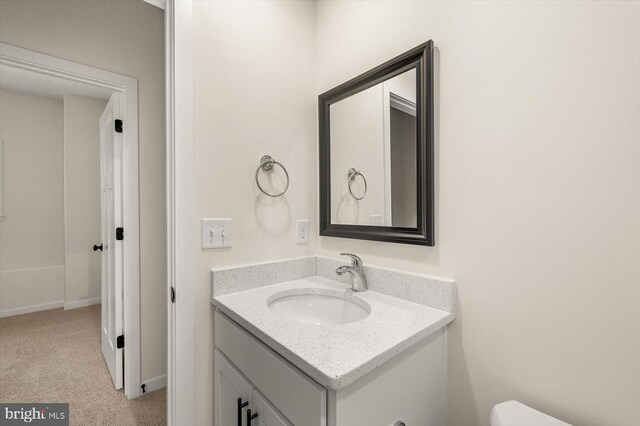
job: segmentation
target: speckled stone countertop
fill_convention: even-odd
[[[224,294],[214,294],[212,301],[216,308],[239,324],[298,368],[322,385],[330,389],[340,389],[349,385],[419,341],[439,330],[455,319],[454,313],[413,302],[372,290],[356,293],[351,292],[349,285],[317,276],[312,276]],[[370,315],[360,321],[337,325],[317,325],[298,322],[273,312],[268,306],[269,297],[276,293],[291,289],[328,289],[348,293],[344,297],[356,297],[365,301],[371,308]],[[455,301],[455,286],[451,280],[451,298]]]

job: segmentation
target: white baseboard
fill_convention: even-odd
[[[94,298],[81,300],[69,302],[65,302],[64,305],[64,309],[66,310],[80,308],[98,304],[101,304],[101,297],[96,297],[98,298]]]
[[[0,270],[0,317],[17,315],[62,307],[65,297],[65,265],[53,265],[20,269]]]
[[[143,383],[145,386],[145,394],[161,389],[166,387],[167,376],[166,375],[162,375],[145,381]]]
[[[61,308],[65,305],[64,301],[56,301],[42,304],[26,306],[22,307],[0,310],[0,318],[13,316],[30,313],[53,309]]]

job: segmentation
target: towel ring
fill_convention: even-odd
[[[348,172],[348,188],[351,195],[358,201],[364,199],[367,193],[367,188],[368,188],[366,179],[362,173],[354,168],[350,168]],[[361,176],[364,183],[364,192],[361,197],[357,197],[353,192],[351,186],[353,181],[355,181],[355,180],[357,176]]]
[[[281,196],[287,192],[289,185],[289,176],[287,171],[285,167],[280,163],[276,161],[269,155],[265,155],[261,157],[260,163],[255,173],[255,181],[257,185],[261,192],[270,197],[276,198]],[[286,184],[282,192],[276,194],[272,194],[266,191],[261,185],[259,181],[258,177],[260,170],[268,171],[272,170],[274,165],[280,166],[284,172],[286,177]]]

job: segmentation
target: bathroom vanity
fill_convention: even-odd
[[[346,277],[337,277],[333,271],[344,262],[320,257],[307,257],[276,262],[213,270],[213,304],[215,308],[214,412],[216,426],[253,425],[347,426],[360,425],[441,425],[445,423],[445,390],[446,325],[454,319],[455,285],[452,280],[405,273],[388,269],[365,267],[369,290],[353,293]]]
[[[212,271],[212,302],[215,306],[215,422],[216,426],[284,425],[313,426],[437,426],[445,424],[445,398],[446,325],[454,319],[455,286],[452,280],[364,266],[356,255],[351,255],[351,265],[319,256]],[[433,43],[428,41],[324,93],[319,96],[320,235],[429,246],[435,245],[433,149]],[[265,155],[256,171],[256,185],[265,195],[276,198],[285,194],[289,183],[285,166],[286,183],[281,191],[269,193],[260,185],[259,172],[272,173],[277,162]]]

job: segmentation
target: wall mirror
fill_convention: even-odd
[[[320,235],[434,246],[433,157],[433,42],[429,41],[319,96],[320,196]]]

